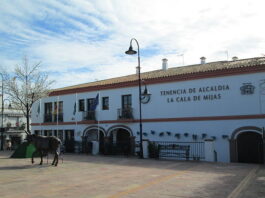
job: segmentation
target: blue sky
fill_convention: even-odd
[[[49,71],[50,79],[55,80],[54,88],[105,79],[134,73],[137,62],[136,56],[130,56],[123,54],[129,47],[130,38],[136,38],[140,44],[142,72],[161,69],[161,59],[168,58],[169,67],[183,66],[183,57],[179,54],[184,54],[184,65],[197,64],[201,56],[205,56],[208,62],[224,60],[230,59],[234,56],[241,58],[259,57],[265,55],[265,29],[264,25],[265,14],[263,10],[265,3],[261,0],[224,0],[220,1],[204,0],[118,0],[70,0],[66,1],[52,0],[1,0],[0,5],[0,66],[10,72],[15,65],[21,64],[23,56],[27,55],[31,64],[41,61],[43,71]]]

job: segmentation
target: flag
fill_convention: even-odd
[[[99,103],[99,94],[97,94],[97,95],[94,99],[93,103],[91,107],[91,110],[94,111],[96,110],[97,106]]]
[[[74,105],[73,115],[77,114],[76,113],[76,101]]]

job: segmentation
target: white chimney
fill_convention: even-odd
[[[168,68],[168,62],[167,64],[168,59],[164,58],[163,60],[162,58],[162,68],[163,70],[167,70]]]
[[[233,62],[234,61],[238,60],[238,58],[239,57],[235,56],[233,57],[232,58]]]
[[[201,57],[200,60],[201,60],[201,64],[205,64],[206,62],[206,58],[205,57]]]

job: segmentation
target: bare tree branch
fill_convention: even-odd
[[[29,64],[28,58],[24,56],[22,65],[17,65],[14,70],[14,74],[9,74],[5,73],[5,81],[6,93],[11,101],[13,106],[18,109],[22,110],[27,119],[27,126],[29,123],[29,118],[31,114],[31,110],[33,105],[35,101],[39,100],[41,98],[46,97],[49,93],[50,87],[54,81],[48,80],[48,76],[45,72],[40,72],[41,62],[39,62],[31,66]],[[27,134],[30,133],[28,125],[27,127]]]

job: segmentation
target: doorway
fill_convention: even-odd
[[[247,163],[264,163],[263,146],[263,140],[261,134],[254,132],[252,132],[248,131],[250,132],[246,132],[240,133],[237,137],[237,144],[238,158],[238,162]]]
[[[99,154],[104,154],[104,141],[105,133],[101,129],[95,128],[91,128],[87,130],[86,130],[82,139],[82,149],[84,153],[92,154],[92,141],[98,141],[99,145]]]
[[[131,147],[130,140],[130,136],[131,138],[130,132],[123,128],[117,128],[111,132],[110,137],[112,143],[110,144],[112,145],[111,152],[112,154],[123,155],[129,155],[130,153]]]

